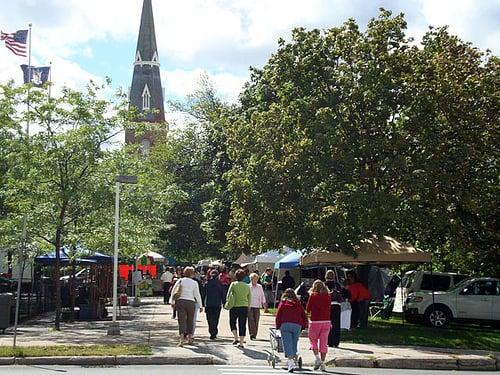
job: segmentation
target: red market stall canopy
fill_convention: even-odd
[[[402,243],[393,238],[386,236],[375,236],[364,240],[354,248],[357,256],[345,254],[339,251],[334,252],[326,251],[318,251],[305,255],[301,259],[301,266],[336,264],[382,264],[386,265],[391,264],[416,263],[427,263],[431,262],[431,254],[425,252],[421,250]]]

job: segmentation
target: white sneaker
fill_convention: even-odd
[[[288,359],[287,362],[287,366],[288,372],[293,372],[294,368],[295,368],[295,364],[293,360],[294,359]]]
[[[321,362],[320,367],[320,371],[326,371],[326,366],[324,362]]]
[[[318,370],[319,369],[321,364],[322,364],[321,360],[318,358],[315,359],[315,360],[313,369],[316,370]]]

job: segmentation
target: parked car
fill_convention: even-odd
[[[428,271],[418,271],[414,270],[408,272],[404,275],[400,286],[396,290],[396,294],[394,300],[393,312],[398,313],[402,313],[404,308],[404,304],[409,294],[414,292],[423,291],[446,291],[461,281],[470,277],[469,276],[455,273],[437,272],[432,273]]]
[[[459,321],[477,323],[485,323],[497,326],[500,324],[500,280],[493,278],[472,278],[464,280],[445,292],[424,292],[422,291],[409,294],[406,305],[405,311],[405,315],[414,321],[421,321],[431,326],[441,328],[445,327],[452,321]]]

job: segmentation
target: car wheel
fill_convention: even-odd
[[[426,322],[431,326],[437,328],[445,328],[449,324],[451,319],[451,315],[448,310],[442,307],[437,306],[433,308],[431,307],[426,314]]]

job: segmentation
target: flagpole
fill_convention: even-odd
[[[30,22],[29,26],[29,30],[28,35],[29,39],[28,52],[28,83],[31,84],[31,55],[31,33],[32,25]],[[26,128],[26,133],[29,138],[29,127],[30,127],[29,110],[30,102],[29,97],[30,93],[30,89],[28,86],[27,99],[27,108],[28,114]]]
[[[49,64],[49,74],[48,79],[49,83],[48,88],[48,98],[50,102],[51,96],[51,89],[52,83],[51,79],[52,73],[52,61],[50,61]]]

